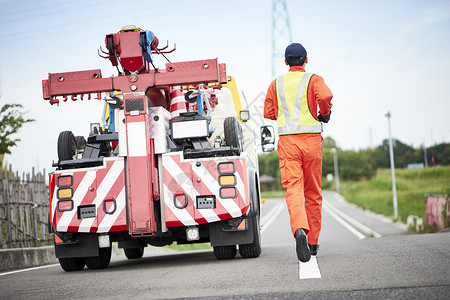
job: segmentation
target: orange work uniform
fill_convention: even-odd
[[[279,155],[279,159],[282,183],[283,187],[286,191],[286,200],[290,217],[290,222],[293,235],[298,228],[303,228],[308,236],[308,243],[315,245],[317,244],[321,228],[321,222],[322,196],[321,189],[322,167],[322,137],[320,133],[306,133],[286,133],[280,134],[277,150]],[[306,92],[309,111],[316,121],[318,115],[317,106],[319,106],[320,112],[324,116],[330,114],[331,100],[333,96],[330,90],[326,85],[322,77],[313,74],[307,85],[307,92]],[[277,80],[275,79],[270,85],[266,96],[264,108],[264,117],[273,120],[277,120],[279,116],[279,102],[277,90]],[[306,72],[303,66],[291,66],[288,72]]]

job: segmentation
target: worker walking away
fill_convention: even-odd
[[[319,247],[318,241],[321,228],[322,196],[321,189],[322,167],[322,122],[326,123],[330,120],[332,94],[321,76],[305,72],[305,65],[308,61],[307,53],[304,47],[298,43],[292,43],[285,49],[285,62],[289,67],[289,71],[276,79],[270,84],[265,101],[263,117],[277,121],[279,137],[277,150],[279,155],[279,160],[282,184],[286,192],[286,200],[290,217],[290,221],[292,232],[296,241],[296,250],[298,259],[302,262],[310,261],[311,255],[316,255]]]

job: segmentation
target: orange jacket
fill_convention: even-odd
[[[317,104],[320,109],[320,113],[325,116],[329,114],[332,106],[331,101],[333,95],[321,76],[317,75],[313,75],[310,81],[308,89],[308,102],[310,111],[313,116],[317,119],[318,114],[317,109]],[[276,86],[276,79],[271,82],[271,83],[268,89],[265,101],[264,108],[264,117],[268,119],[276,120],[278,116],[278,106]],[[291,72],[300,71],[305,72],[304,67],[300,66],[293,66],[288,70]]]

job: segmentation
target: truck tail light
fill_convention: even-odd
[[[59,200],[57,204],[57,211],[62,212],[69,211],[73,210],[73,206],[74,206],[73,200],[69,199],[71,200]]]
[[[57,186],[59,187],[72,186],[73,182],[73,177],[70,175],[62,175],[57,177]]]
[[[221,198],[236,198],[237,196],[237,191],[235,187],[221,187],[219,193]]]
[[[218,173],[221,174],[230,174],[234,173],[236,169],[235,168],[234,162],[222,162],[218,164]]]
[[[57,198],[60,199],[68,199],[72,198],[73,194],[73,190],[70,186],[69,188],[66,188],[58,189],[57,194]]]
[[[222,186],[232,186],[236,185],[236,180],[235,175],[220,175],[219,178],[219,184]]]
[[[72,187],[73,183],[73,179],[72,175],[61,175],[57,177],[56,182],[58,188],[56,192],[57,194],[56,195],[58,200],[56,209],[60,212],[71,211],[74,207],[74,203],[72,199],[73,195],[74,192]]]

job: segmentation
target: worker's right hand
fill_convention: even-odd
[[[331,112],[331,110],[329,114],[324,116],[319,113],[318,119],[319,121],[324,123],[328,123],[330,119]]]

